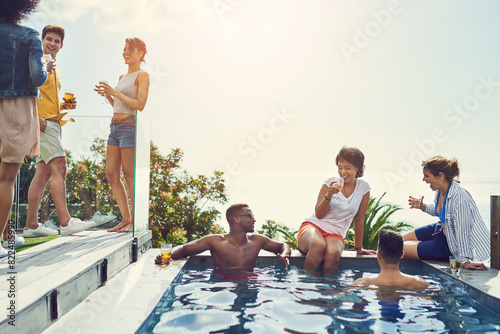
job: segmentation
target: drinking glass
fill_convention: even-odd
[[[71,102],[74,97],[74,90],[70,88],[66,88],[68,89],[65,89],[65,94],[63,99],[65,103],[70,104],[71,104],[71,108],[65,107],[68,109],[74,109],[73,106],[72,102]]]
[[[52,61],[52,56],[49,54],[44,54],[41,59],[42,60],[42,64],[44,65],[45,70],[47,70],[47,63],[50,61]]]
[[[104,102],[102,103],[109,103],[104,92],[102,91],[103,89],[103,84],[108,84],[108,81],[102,80],[100,81],[99,82],[99,92],[103,97],[104,95]]]
[[[455,275],[460,273],[460,271],[462,260],[461,258],[452,256],[449,256],[449,261],[451,270],[454,275],[455,273]]]
[[[410,195],[410,201],[409,199],[410,205],[410,207],[416,209],[420,208],[420,207],[422,200],[422,195],[418,194],[414,194]]]
[[[165,244],[161,244],[161,255],[162,261],[164,264],[168,264],[170,260],[171,256],[172,248],[172,244],[167,243]]]
[[[343,189],[344,183],[344,181],[343,177],[337,177],[336,179],[336,183],[334,184],[334,188],[338,189],[340,193],[340,191]],[[336,200],[340,199],[338,193],[335,194]]]

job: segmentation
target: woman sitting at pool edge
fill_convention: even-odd
[[[325,270],[338,268],[340,257],[344,249],[344,238],[354,217],[355,237],[355,249],[358,254],[375,254],[375,250],[363,250],[361,245],[363,238],[364,219],[370,196],[370,188],[367,182],[359,179],[364,174],[364,155],[359,149],[343,147],[336,157],[336,164],[338,168],[338,174],[343,180],[343,187],[340,189],[334,186],[338,182],[333,177],[326,180],[320,189],[314,214],[303,222],[297,235],[297,243],[299,251],[306,256],[304,267],[311,269],[320,267],[322,263]]]
[[[429,184],[431,189],[436,192],[435,203],[425,204],[421,200],[419,205],[415,207],[410,197],[409,203],[411,208],[417,208],[431,215],[439,217],[439,222],[418,228],[409,232],[404,235],[404,250],[406,259],[416,259],[442,261],[447,261],[451,255],[462,259],[462,267],[468,269],[477,269],[488,270],[484,263],[474,263],[473,260],[484,261],[490,257],[490,239],[488,230],[471,195],[459,185],[455,178],[459,176],[458,161],[453,158],[449,160],[441,156],[435,156],[422,163],[423,171],[423,181]]]

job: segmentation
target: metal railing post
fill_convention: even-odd
[[[500,269],[500,247],[499,243],[500,221],[500,195],[490,195],[490,213],[491,229],[490,227],[491,235],[491,267],[495,269]]]

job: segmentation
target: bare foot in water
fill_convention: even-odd
[[[107,232],[118,232],[122,229],[128,226],[128,225],[132,225],[132,223],[127,221],[122,221],[117,225],[112,228],[107,230]]]
[[[133,230],[133,224],[131,223],[126,226],[122,228],[117,231],[119,233],[123,233],[132,232]]]

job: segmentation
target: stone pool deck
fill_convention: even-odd
[[[41,333],[83,302],[95,291],[101,290],[106,284],[131,264],[135,258],[140,258],[151,246],[151,230],[140,233],[133,238],[131,233],[109,233],[105,231],[84,231],[72,235],[60,237],[37,246],[0,260],[0,307],[3,311],[0,321],[0,333]],[[92,321],[92,314],[80,315],[78,322],[83,324],[88,321]],[[63,328],[62,333],[90,333],[76,329]]]
[[[184,264],[187,260],[178,260],[163,268],[154,264],[154,259],[159,252],[159,249],[150,249],[136,262],[129,265],[111,279],[103,286],[93,292],[79,304],[62,316],[43,332],[43,334],[69,333],[73,334],[82,333],[134,333],[155,307],[163,294]],[[473,271],[463,270],[459,278],[464,282],[485,293],[500,299],[500,279],[499,270],[491,269],[487,271]],[[426,262],[447,274],[451,274],[449,267],[443,263]],[[354,251],[344,251],[343,258],[375,258],[375,255],[367,256],[358,256]],[[265,252],[261,252],[261,256],[273,256],[275,255]],[[295,251],[291,256],[298,257],[304,257]],[[200,255],[210,255],[206,251]]]

